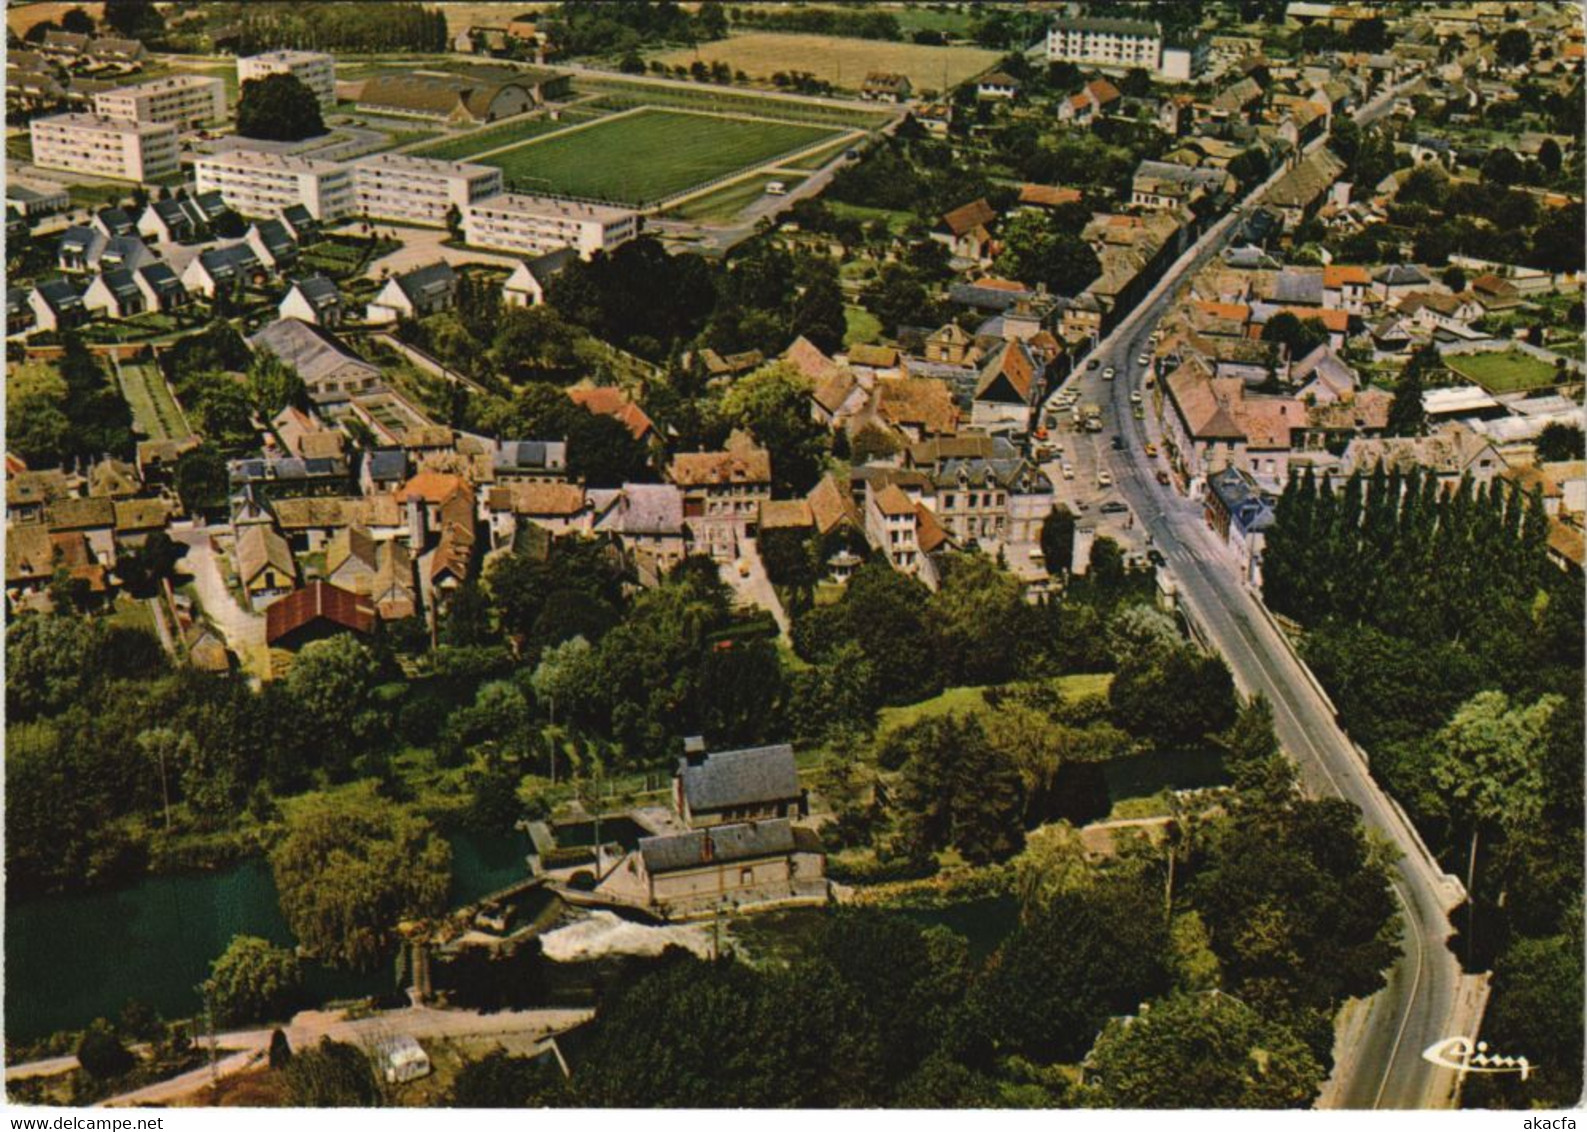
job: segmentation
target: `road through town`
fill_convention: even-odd
[[[1227,244],[1240,217],[1231,213],[1167,270],[1153,292],[1090,355],[1118,372],[1119,379],[1105,383],[1099,370],[1079,369],[1069,383],[1081,386],[1083,399],[1108,405],[1104,437],[1120,436],[1122,447],[1103,450],[1120,493],[1165,559],[1187,617],[1225,659],[1243,693],[1264,695],[1272,704],[1278,737],[1298,765],[1305,788],[1314,795],[1343,797],[1359,807],[1368,826],[1391,841],[1401,855],[1393,880],[1403,917],[1402,955],[1338,1048],[1335,1069],[1321,1102],[1331,1108],[1443,1108],[1454,1101],[1454,1074],[1422,1059],[1422,1050],[1450,1035],[1474,1033],[1480,1016],[1474,979],[1464,976],[1447,942],[1452,930],[1448,914],[1464,897],[1458,882],[1442,873],[1397,805],[1372,779],[1364,756],[1342,730],[1327,696],[1295,655],[1202,519],[1201,505],[1156,482],[1157,462],[1143,451],[1147,442],[1159,440],[1151,417],[1135,420],[1130,397],[1146,374],[1138,358],[1151,350],[1151,334],[1174,300],[1176,290]],[[1379,115],[1389,100],[1381,99],[1357,117],[1368,120]]]

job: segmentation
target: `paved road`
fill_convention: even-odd
[[[1150,349],[1150,334],[1172,304],[1174,290],[1227,244],[1237,217],[1230,215],[1167,272],[1155,291],[1094,352],[1102,364],[1116,366],[1120,379],[1104,384],[1097,371],[1080,370],[1071,380],[1084,391],[1082,400],[1106,403],[1104,438],[1123,437],[1123,450],[1102,450],[1120,492],[1167,561],[1184,607],[1228,663],[1242,692],[1263,694],[1273,705],[1278,737],[1299,766],[1303,783],[1312,794],[1343,797],[1359,807],[1368,826],[1390,838],[1402,854],[1393,880],[1404,918],[1403,950],[1383,990],[1368,1000],[1365,1019],[1339,1054],[1325,1103],[1346,1108],[1445,1107],[1453,1101],[1453,1075],[1423,1060],[1420,1052],[1445,1036],[1474,1033],[1481,1011],[1473,1008],[1472,979],[1464,978],[1447,944],[1452,929],[1447,914],[1462,898],[1458,882],[1446,876],[1430,857],[1399,807],[1373,782],[1363,757],[1339,726],[1330,703],[1232,567],[1228,553],[1203,522],[1198,504],[1155,482],[1158,464],[1143,453],[1146,442],[1157,439],[1153,422],[1134,420],[1128,395],[1145,377],[1137,356]],[[1389,106],[1387,95],[1365,108],[1358,117],[1369,122]]]
[[[211,535],[222,528],[199,527],[186,524],[173,524],[171,530],[172,538],[188,547],[181,568],[193,577],[200,604],[208,617],[221,632],[230,648],[242,658],[265,642],[265,618],[242,608],[226,585],[216,558]]]

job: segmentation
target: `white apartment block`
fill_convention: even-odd
[[[173,124],[182,128],[222,121],[226,118],[228,110],[224,84],[222,79],[192,74],[177,74],[97,93],[94,100],[96,113],[101,116],[125,121]]]
[[[478,200],[502,193],[502,170],[490,166],[451,162],[387,153],[361,159],[351,165],[358,211],[371,217],[404,223],[438,226],[444,224],[449,208],[456,206],[461,213]]]
[[[219,191],[228,206],[247,216],[270,217],[289,205],[303,205],[316,219],[327,222],[357,214],[358,206],[350,166],[340,163],[252,150],[241,150],[198,157],[194,165],[197,192]]]
[[[39,167],[139,182],[162,177],[179,170],[179,144],[177,128],[172,124],[116,120],[88,114],[72,113],[36,119],[30,125],[33,164]]]
[[[575,249],[586,261],[598,251],[610,251],[640,234],[640,215],[634,210],[608,205],[583,203],[556,198],[504,193],[473,203],[462,211],[465,242],[482,248],[497,249],[533,257],[566,247]]]
[[[1160,25],[1153,22],[1108,18],[1066,18],[1057,20],[1050,26],[1047,38],[1047,58],[1049,62],[1064,61],[1108,67],[1128,68],[1139,67],[1155,72],[1160,69],[1163,40]]]
[[[261,79],[273,74],[283,73],[292,74],[315,94],[324,109],[334,108],[336,102],[335,87],[335,61],[333,55],[305,51],[283,50],[245,57],[239,57],[237,61],[237,75],[239,86],[246,81]]]

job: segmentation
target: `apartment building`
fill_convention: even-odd
[[[326,222],[356,214],[358,207],[351,168],[345,164],[258,151],[240,150],[225,153],[199,156],[194,166],[197,192],[219,191],[228,207],[247,216],[268,217],[292,205],[302,205],[315,219]]]
[[[1046,48],[1048,62],[1062,61],[1117,69],[1143,68],[1165,79],[1185,81],[1195,78],[1208,64],[1208,46],[1200,40],[1179,44],[1165,43],[1161,25],[1155,22],[1129,19],[1080,17],[1058,19],[1049,27]]]
[[[471,204],[463,212],[464,235],[468,244],[535,256],[569,246],[587,261],[596,251],[609,251],[640,234],[640,215],[635,211],[615,206],[577,202],[547,197],[503,193]]]
[[[282,50],[237,59],[237,75],[239,86],[244,82],[282,73],[292,74],[315,94],[324,108],[334,108],[336,102],[335,87],[335,63],[333,55],[306,51]]]
[[[95,112],[101,116],[124,121],[166,123],[185,128],[222,121],[227,117],[228,107],[222,79],[193,74],[178,74],[100,92],[94,96]]]
[[[351,166],[358,211],[372,217],[406,223],[437,226],[443,225],[449,209],[455,206],[462,212],[479,199],[499,194],[502,190],[502,171],[492,166],[441,161],[391,153],[382,153],[356,161]]]
[[[126,121],[75,113],[36,119],[30,124],[33,164],[37,166],[130,181],[146,182],[176,172],[179,167],[179,141],[176,127],[167,123]]]

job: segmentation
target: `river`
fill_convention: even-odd
[[[256,935],[285,946],[295,943],[278,907],[276,890],[266,861],[254,858],[214,872],[151,876],[119,889],[30,899],[5,909],[5,1014],[7,1038],[26,1041],[60,1029],[78,1029],[100,1016],[114,1017],[130,997],[148,1002],[167,1018],[189,1017],[203,1008],[195,987],[207,976],[209,965],[237,934]],[[521,834],[458,833],[452,836],[452,903],[464,903],[524,877],[528,839]],[[397,988],[395,963],[365,973],[338,971],[311,963],[306,970],[307,989],[315,1000],[385,993]]]

